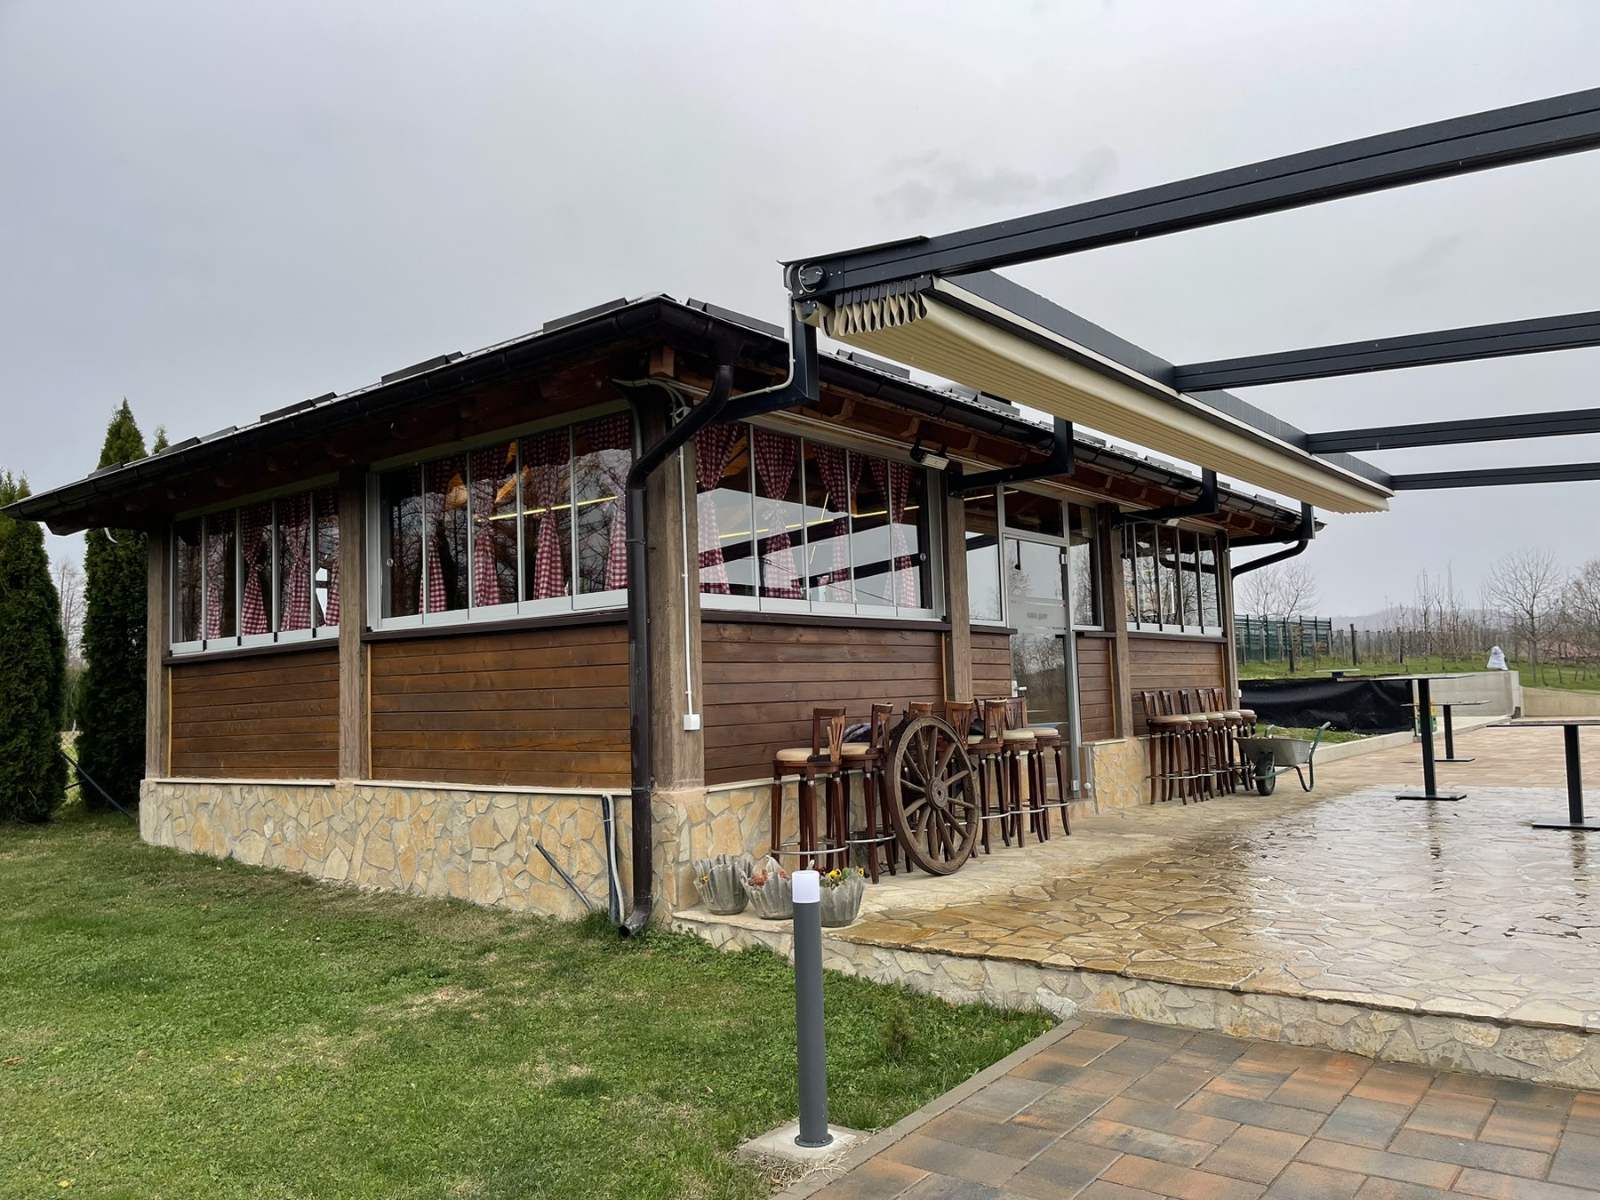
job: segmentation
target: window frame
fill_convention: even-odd
[[[1144,521],[1130,521],[1121,526],[1117,549],[1121,561],[1124,613],[1130,596],[1134,598],[1133,613],[1141,613],[1142,590],[1139,586],[1135,545],[1140,527],[1149,527],[1154,536],[1155,566],[1153,575],[1158,590],[1154,610],[1160,619],[1167,603],[1162,577],[1161,551],[1170,542],[1176,552],[1175,569],[1170,573],[1177,583],[1176,609],[1178,622],[1127,620],[1129,634],[1218,639],[1225,636],[1218,583],[1218,625],[1206,625],[1205,594],[1200,581],[1202,554],[1208,544],[1218,571],[1222,560],[1221,531],[1205,527]],[[1186,620],[1185,607],[1190,585],[1196,589],[1199,625],[1190,625]],[[1191,544],[1195,547],[1192,579],[1185,579],[1184,547]]]
[[[1074,632],[1104,632],[1106,628],[1098,532],[1100,516],[1095,505],[1050,492],[1020,485],[1003,484],[989,490],[995,499],[998,535],[997,549],[1000,561],[1000,588],[1001,618],[999,622],[974,620],[970,622],[974,627],[989,629],[1010,629],[1009,598],[1004,577],[1005,539],[1009,536],[1055,545],[1061,550],[1066,576],[1066,599],[1069,628]],[[1078,623],[1072,600],[1074,577],[1070,561],[1072,547],[1072,512],[1073,508],[1082,509],[1089,517],[1090,576],[1097,607],[1100,613],[1100,623]],[[1056,536],[1010,525],[1006,516],[1005,494],[1008,489],[1059,501],[1062,507],[1062,536]]]
[[[792,545],[804,564],[801,574],[804,590],[809,593],[809,556],[811,523],[806,517],[807,443],[898,464],[920,473],[923,479],[923,501],[927,511],[927,545],[918,548],[920,556],[928,562],[927,593],[924,606],[865,604],[856,599],[855,562],[856,534],[852,513],[845,539],[850,602],[764,597],[756,520],[756,505],[761,499],[753,449],[746,456],[746,479],[749,504],[750,546],[756,581],[754,596],[699,592],[700,608],[723,612],[750,612],[851,617],[866,621],[940,621],[939,599],[943,594],[944,569],[939,548],[943,546],[940,501],[944,494],[943,474],[914,461],[907,452],[896,452],[880,447],[865,450],[845,439],[820,438],[785,427],[782,423],[755,420],[742,422],[752,438],[757,428],[791,438],[800,443],[795,469],[802,515],[799,536]],[[684,499],[696,503],[702,494],[691,480]]]
[[[312,578],[311,626],[303,630],[277,630],[282,583],[278,550],[280,500],[304,494],[307,505],[308,570],[315,572],[316,493],[336,487],[335,476],[320,476],[288,486],[246,496],[230,503],[177,513],[166,525],[167,656],[190,658],[239,650],[337,639],[339,625],[318,622],[315,601],[315,584]],[[270,594],[263,599],[270,629],[264,634],[243,634],[242,610],[245,587],[243,544],[243,512],[262,503],[269,507]],[[212,581],[208,565],[207,542],[214,523],[230,517],[234,534],[231,570],[234,576],[234,634],[210,639],[203,635]],[[198,638],[178,642],[176,624],[178,613],[178,541],[174,530],[182,522],[198,521],[198,550],[200,585],[198,595]],[[333,513],[338,514],[336,492]]]
[[[626,608],[627,588],[584,593],[578,589],[578,528],[574,465],[577,427],[599,418],[622,413],[629,418],[631,459],[636,459],[640,450],[637,423],[626,403],[613,402],[589,406],[547,418],[372,463],[364,480],[368,567],[368,607],[372,631],[419,630],[521,619],[533,619]],[[416,470],[420,496],[425,494],[425,465],[459,455],[465,459],[469,543],[475,502],[472,474],[473,452],[509,442],[515,454],[516,599],[494,605],[476,605],[476,554],[468,553],[467,606],[430,614],[423,603],[416,614],[383,616],[383,603],[388,584],[380,534],[383,527],[381,477],[402,469]],[[570,574],[566,595],[525,600],[528,573],[525,499],[523,487],[523,440],[531,435],[565,429],[567,445],[567,549]],[[418,581],[421,596],[427,596],[430,565],[435,558],[424,535]],[[620,518],[626,520],[624,496]]]

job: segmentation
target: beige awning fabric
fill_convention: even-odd
[[[1176,457],[1334,513],[1387,511],[1391,491],[1335,464],[1329,463],[1153,380],[1129,372],[1126,368],[942,278],[924,290],[861,300],[824,309],[821,329],[841,342]]]

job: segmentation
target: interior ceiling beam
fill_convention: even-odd
[[[1304,448],[1313,453],[1355,452],[1593,433],[1600,433],[1600,408],[1523,414],[1374,427],[1307,434]]]
[[[887,283],[923,274],[958,274],[1044,259],[1427,181],[1600,147],[1600,89],[1589,90],[1380,134],[1124,194],[933,237],[920,237],[792,262],[787,273],[794,293],[815,295]]]
[[[1520,467],[1488,468],[1392,475],[1390,486],[1394,491],[1444,489],[1600,480],[1600,462]]]
[[[1600,312],[1587,312],[1459,328],[1183,365],[1174,368],[1173,385],[1187,393],[1254,386],[1508,356],[1600,346]]]

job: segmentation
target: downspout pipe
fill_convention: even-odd
[[[652,731],[653,697],[650,676],[650,646],[646,514],[646,488],[650,475],[670,456],[721,415],[731,396],[733,366],[725,363],[717,368],[709,395],[636,459],[626,478],[626,539],[628,551],[628,610],[630,721],[631,825],[633,892],[631,910],[619,929],[625,937],[637,935],[649,924],[653,908]]]
[[[1303,553],[1315,536],[1316,529],[1313,508],[1308,504],[1302,504],[1300,525],[1293,544],[1284,549],[1232,567],[1230,571],[1230,578],[1236,578],[1240,575],[1285,561]],[[1248,541],[1241,539],[1233,543],[1234,546],[1261,544],[1252,539]]]
[[[962,495],[1008,483],[1025,482],[1071,474],[1074,468],[1074,430],[1071,422],[1058,417],[1054,419],[1052,444],[1049,455],[1041,462],[963,475],[951,481],[958,493]]]
[[[619,928],[622,936],[638,936],[648,927],[653,910],[653,823],[651,799],[653,788],[651,717],[654,705],[650,676],[650,647],[645,490],[649,475],[707,425],[816,402],[818,390],[816,330],[806,319],[814,315],[815,305],[791,305],[791,371],[784,383],[731,399],[733,363],[718,366],[709,395],[637,459],[627,475],[625,505],[629,587],[628,601],[632,876],[633,880],[631,910]]]

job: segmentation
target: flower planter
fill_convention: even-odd
[[[743,882],[751,909],[761,918],[767,920],[790,919],[793,914],[792,879],[776,860],[768,855],[757,867],[754,873]]]
[[[850,868],[838,882],[831,882],[825,875],[821,892],[821,924],[825,927],[839,927],[849,925],[857,918],[864,895],[866,883],[864,874],[857,868]]]
[[[744,884],[752,872],[753,862],[748,855],[719,855],[714,858],[695,860],[693,864],[695,885],[702,902],[711,913],[718,915],[736,914],[743,911],[747,903],[747,894]]]

